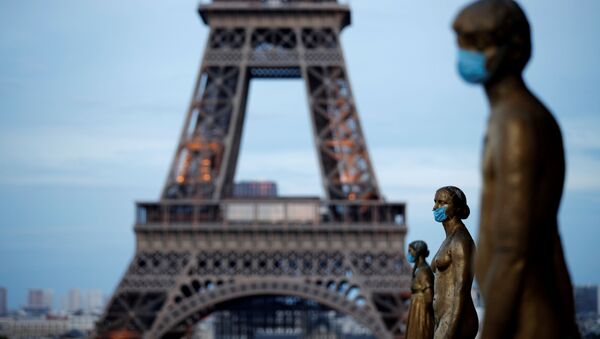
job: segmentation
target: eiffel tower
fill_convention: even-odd
[[[210,30],[198,78],[176,151],[159,202],[137,203],[135,226],[136,246],[135,255],[96,326],[93,336],[97,338],[181,338],[208,315],[224,310],[234,312],[236,305],[244,305],[251,314],[260,314],[275,306],[282,295],[290,310],[316,304],[351,318],[378,338],[403,338],[406,304],[410,291],[410,268],[403,255],[405,231],[405,204],[385,202],[379,189],[357,113],[340,42],[340,31],[350,24],[350,8],[333,0],[215,0],[199,6],[199,14]],[[304,78],[325,199],[305,197],[235,198],[232,193],[250,79]],[[251,331],[228,337],[253,338]]]

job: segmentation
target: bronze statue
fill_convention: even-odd
[[[461,220],[468,217],[470,213],[465,194],[458,188],[451,185],[438,189],[435,196],[433,209],[435,220],[442,223],[446,236],[432,262],[432,267],[435,274],[433,307],[435,318],[435,324],[434,339],[451,338],[460,339],[473,339],[478,333],[478,319],[471,295],[471,289],[473,281],[472,261],[475,254],[475,244],[470,234]]]
[[[513,0],[481,0],[473,3],[460,12],[453,25],[459,44],[459,70],[465,81],[483,84],[491,107],[483,158],[483,187],[478,252],[476,259],[476,273],[486,308],[481,338],[578,338],[579,334],[574,318],[574,307],[571,282],[564,259],[558,231],[557,214],[563,189],[565,166],[562,138],[559,126],[549,111],[528,89],[522,77],[522,72],[531,55],[530,27],[527,18],[519,6]]]
[[[434,329],[433,294],[434,278],[432,270],[426,260],[429,254],[427,244],[423,241],[418,240],[410,243],[408,249],[408,261],[414,263],[411,290],[412,292],[406,327],[406,339],[433,339]]]

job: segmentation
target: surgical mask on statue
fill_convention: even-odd
[[[413,263],[415,262],[415,258],[412,254],[408,253],[407,258],[407,259],[409,263]]]
[[[483,52],[468,50],[460,48],[458,54],[458,70],[460,75],[466,82],[475,84],[484,83],[490,78],[490,74],[486,68],[486,58]]]
[[[447,207],[443,206],[445,207],[440,207],[436,209],[433,210],[434,217],[435,221],[440,222],[442,222],[446,220],[447,219],[446,210]]]

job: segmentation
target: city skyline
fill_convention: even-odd
[[[53,289],[48,287],[26,288],[27,292],[23,298],[24,303],[17,305],[7,303],[11,294],[9,290],[0,286],[0,315],[3,314],[2,306],[4,306],[3,301],[6,302],[6,306],[5,312],[12,312],[24,309],[46,309],[52,313],[61,312],[73,313],[78,311],[91,312],[100,312],[106,301],[107,296],[98,289],[89,289],[71,288],[63,294],[59,294],[55,295]]]
[[[7,2],[0,4],[0,99],[0,156],[7,165],[0,170],[0,196],[4,218],[0,225],[0,284],[8,289],[10,307],[24,303],[28,282],[34,281],[63,295],[74,285],[111,294],[133,253],[133,201],[152,200],[159,196],[178,136],[208,32],[195,13],[196,2],[180,0],[166,3],[137,1],[76,4],[59,0],[49,8],[40,1]],[[454,68],[456,48],[450,28],[451,19],[466,1],[448,1],[442,4],[383,1],[376,2],[352,1],[353,24],[342,36],[349,73],[379,184],[387,199],[408,202],[408,241],[423,239],[436,249],[444,235],[430,213],[434,190],[449,183],[463,188],[474,215],[465,222],[472,233],[477,232],[479,189],[479,157],[487,113],[482,90],[462,84]],[[526,80],[561,122],[567,153],[567,179],[560,216],[560,230],[574,284],[600,283],[600,274],[588,262],[599,253],[593,241],[600,236],[593,211],[600,200],[600,132],[600,100],[591,93],[600,76],[600,25],[594,15],[600,8],[597,2],[586,0],[574,6],[556,1],[533,0],[522,4],[533,26],[534,54],[526,73]],[[282,195],[322,195],[317,162],[311,138],[304,88],[300,81],[283,81],[273,84],[253,80],[236,179],[264,179],[276,181]],[[385,41],[372,38],[377,32]]]

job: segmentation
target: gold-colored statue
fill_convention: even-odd
[[[579,334],[574,318],[573,292],[558,233],[557,214],[563,189],[565,166],[562,138],[559,126],[550,112],[528,89],[522,77],[522,72],[531,55],[531,43],[529,22],[521,9],[513,0],[481,0],[473,3],[460,12],[454,23],[459,45],[459,72],[467,82],[483,84],[491,109],[486,135],[483,163],[483,187],[476,274],[485,304],[485,315],[481,339],[502,338],[578,338]]]
[[[426,260],[429,254],[427,244],[423,241],[418,240],[410,243],[408,247],[408,261],[414,263],[411,290],[412,292],[406,327],[406,339],[432,339],[434,332],[433,292],[434,278],[432,270]]]
[[[437,190],[434,200],[433,212],[435,220],[442,223],[446,236],[432,262],[432,267],[435,274],[433,307],[435,318],[435,324],[434,339],[441,339],[451,338],[460,339],[473,339],[478,333],[478,319],[471,295],[471,289],[473,281],[472,261],[475,254],[475,244],[470,234],[461,220],[468,217],[470,213],[465,194],[458,188],[453,186],[446,186]]]

